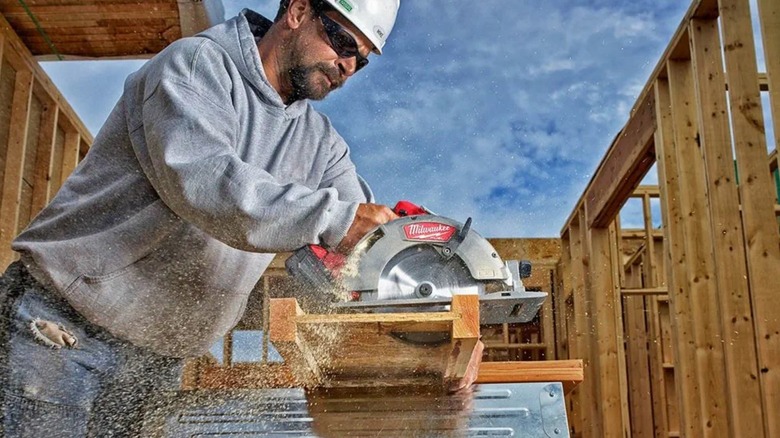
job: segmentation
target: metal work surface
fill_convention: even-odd
[[[324,390],[307,393],[299,389],[276,389],[180,392],[167,406],[148,415],[144,436],[187,437],[265,437],[280,436],[313,437],[569,437],[562,387],[560,383],[518,383],[514,384],[486,384],[475,386],[473,393],[446,395],[407,390]]]

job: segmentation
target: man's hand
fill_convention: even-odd
[[[471,387],[476,380],[478,376],[479,367],[481,363],[484,348],[484,344],[482,341],[478,341],[474,348],[466,371],[463,377],[457,382],[453,382],[449,389],[451,393],[463,391]]]
[[[349,254],[360,239],[367,233],[377,226],[384,224],[399,217],[387,206],[376,204],[363,203],[359,205],[355,215],[355,218],[346,235],[336,249],[337,252],[344,254]]]

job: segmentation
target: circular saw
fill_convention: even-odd
[[[361,239],[348,257],[329,252],[321,247],[309,246],[296,251],[286,262],[287,271],[308,289],[326,295],[333,295],[333,289],[343,291],[346,299],[332,304],[335,308],[344,311],[379,312],[398,312],[447,310],[453,295],[470,294],[480,296],[480,324],[520,323],[532,320],[545,300],[547,293],[526,291],[521,279],[530,276],[530,263],[513,260],[503,261],[488,240],[471,229],[471,218],[462,223],[435,214],[424,208],[402,200],[393,210],[402,217],[375,228]]]

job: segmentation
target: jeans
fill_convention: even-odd
[[[41,285],[32,278],[20,262],[11,265],[0,280],[0,376],[3,392],[3,420],[0,424],[0,437],[29,437],[140,436],[144,413],[162,401],[166,395],[178,389],[182,359],[161,356],[114,337],[105,330],[86,321],[61,297]]]

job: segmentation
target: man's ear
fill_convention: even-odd
[[[290,0],[290,2],[284,19],[288,27],[293,30],[299,28],[309,17],[311,8],[309,0]]]

